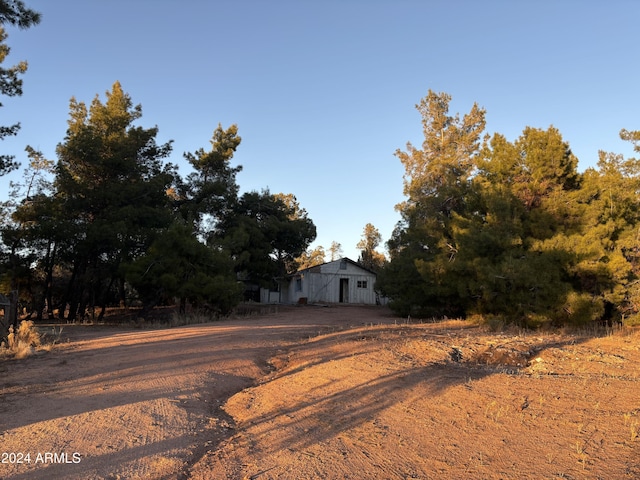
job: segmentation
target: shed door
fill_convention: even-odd
[[[341,278],[340,281],[339,302],[342,303],[348,303],[349,299],[348,297],[349,289],[349,284],[348,286],[349,279],[347,278]]]

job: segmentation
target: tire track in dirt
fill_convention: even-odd
[[[291,479],[333,478],[492,478],[638,478],[640,415],[637,392],[640,358],[639,331],[608,337],[535,332],[494,334],[461,322],[451,321],[402,328],[388,327],[356,329],[319,336],[274,358],[278,369],[258,384],[231,397],[224,407],[237,423],[234,435],[192,469],[192,479],[230,478]],[[453,348],[462,355],[452,357]]]
[[[86,327],[70,328],[63,334],[73,341],[52,352],[23,360],[5,362],[0,383],[0,440],[2,451],[30,453],[32,462],[0,464],[0,478],[22,480],[59,478],[72,479],[160,478],[173,479],[187,478],[191,466],[233,432],[232,419],[219,409],[229,397],[254,383],[269,370],[268,359],[280,349],[348,322],[358,323],[371,318],[369,309],[316,309],[309,307],[283,309],[275,315],[163,330],[97,329],[93,332]],[[55,462],[36,462],[36,455],[48,452],[67,455]],[[80,462],[74,463],[74,453],[79,454]],[[78,341],[74,342],[73,335],[80,330]]]

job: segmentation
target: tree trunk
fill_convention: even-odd
[[[55,246],[52,245],[53,242],[50,241],[48,245],[47,252],[46,263],[45,261],[46,269],[45,294],[46,301],[47,315],[49,320],[52,320],[54,318],[53,309],[53,273],[55,258]]]
[[[68,283],[67,288],[60,303],[59,310],[59,318],[64,321],[65,317],[65,311],[68,304],[69,308],[69,313],[66,320],[71,320],[75,319],[75,311],[77,307],[77,303],[75,300],[74,288],[78,274],[80,269],[78,262],[74,262],[74,265],[71,277]]]
[[[127,309],[126,296],[125,281],[124,277],[120,277],[119,280],[119,286],[118,284],[119,291],[120,303],[120,307],[123,308]]]
[[[42,295],[42,297],[37,300],[36,305],[36,321],[42,321],[43,317],[43,312],[45,308],[46,300],[44,295]],[[31,315],[31,313],[28,314]]]
[[[143,304],[143,306],[139,312],[138,313],[137,318],[144,321],[148,315],[153,309],[157,303],[156,299]]]
[[[112,277],[110,281],[110,283],[106,290],[106,291],[102,297],[102,300],[100,306],[100,312],[98,316],[98,320],[99,322],[103,320],[105,314],[107,301],[108,301],[108,296],[116,280],[116,277]]]
[[[18,290],[12,290],[9,296],[10,305],[9,306],[9,320],[8,324],[13,326],[13,331],[17,333],[18,323],[18,300],[19,296],[18,294]]]

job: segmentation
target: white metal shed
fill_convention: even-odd
[[[301,270],[289,276],[286,281],[281,284],[281,303],[293,304],[298,303],[363,304],[368,305],[376,305],[379,301],[374,289],[376,278],[376,273],[347,258],[342,258],[337,260]]]

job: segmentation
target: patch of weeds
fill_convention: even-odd
[[[640,433],[640,421],[636,418],[634,418],[632,413],[625,413],[624,416],[624,425],[629,428],[630,436],[630,441],[635,441],[639,437]]]
[[[577,442],[576,440],[575,448],[577,456],[578,461],[582,464],[583,469],[587,468],[586,467],[586,462],[588,458],[588,454],[586,452],[586,446],[585,442],[578,440]]]
[[[485,418],[491,419],[495,422],[498,423],[500,417],[505,413],[505,409],[502,406],[498,405],[496,401],[493,401],[489,404],[488,404],[485,410]]]
[[[482,326],[486,328],[491,332],[500,332],[504,331],[508,323],[505,318],[501,315],[486,314],[486,315],[475,314],[468,316],[466,320],[470,323],[474,325]]]
[[[41,336],[33,322],[29,321],[22,321],[19,325],[16,331],[10,325],[7,341],[2,343],[0,347],[0,356],[9,357],[19,359],[25,358],[34,353],[36,348],[40,347],[41,343]]]
[[[174,313],[169,323],[169,327],[174,327],[207,323],[212,321],[214,318],[209,314],[202,312],[198,311],[194,311],[186,314],[182,314]]]
[[[174,312],[168,317],[150,320],[146,320],[143,318],[138,318],[132,324],[133,328],[150,329],[172,328],[191,325],[195,325],[209,323],[219,318],[210,312],[194,310],[193,312],[183,313]]]
[[[46,351],[50,351],[54,346],[59,344],[62,342],[62,338],[63,326],[59,326],[57,329],[54,325],[51,330],[44,333],[41,337],[41,344],[40,349]]]

